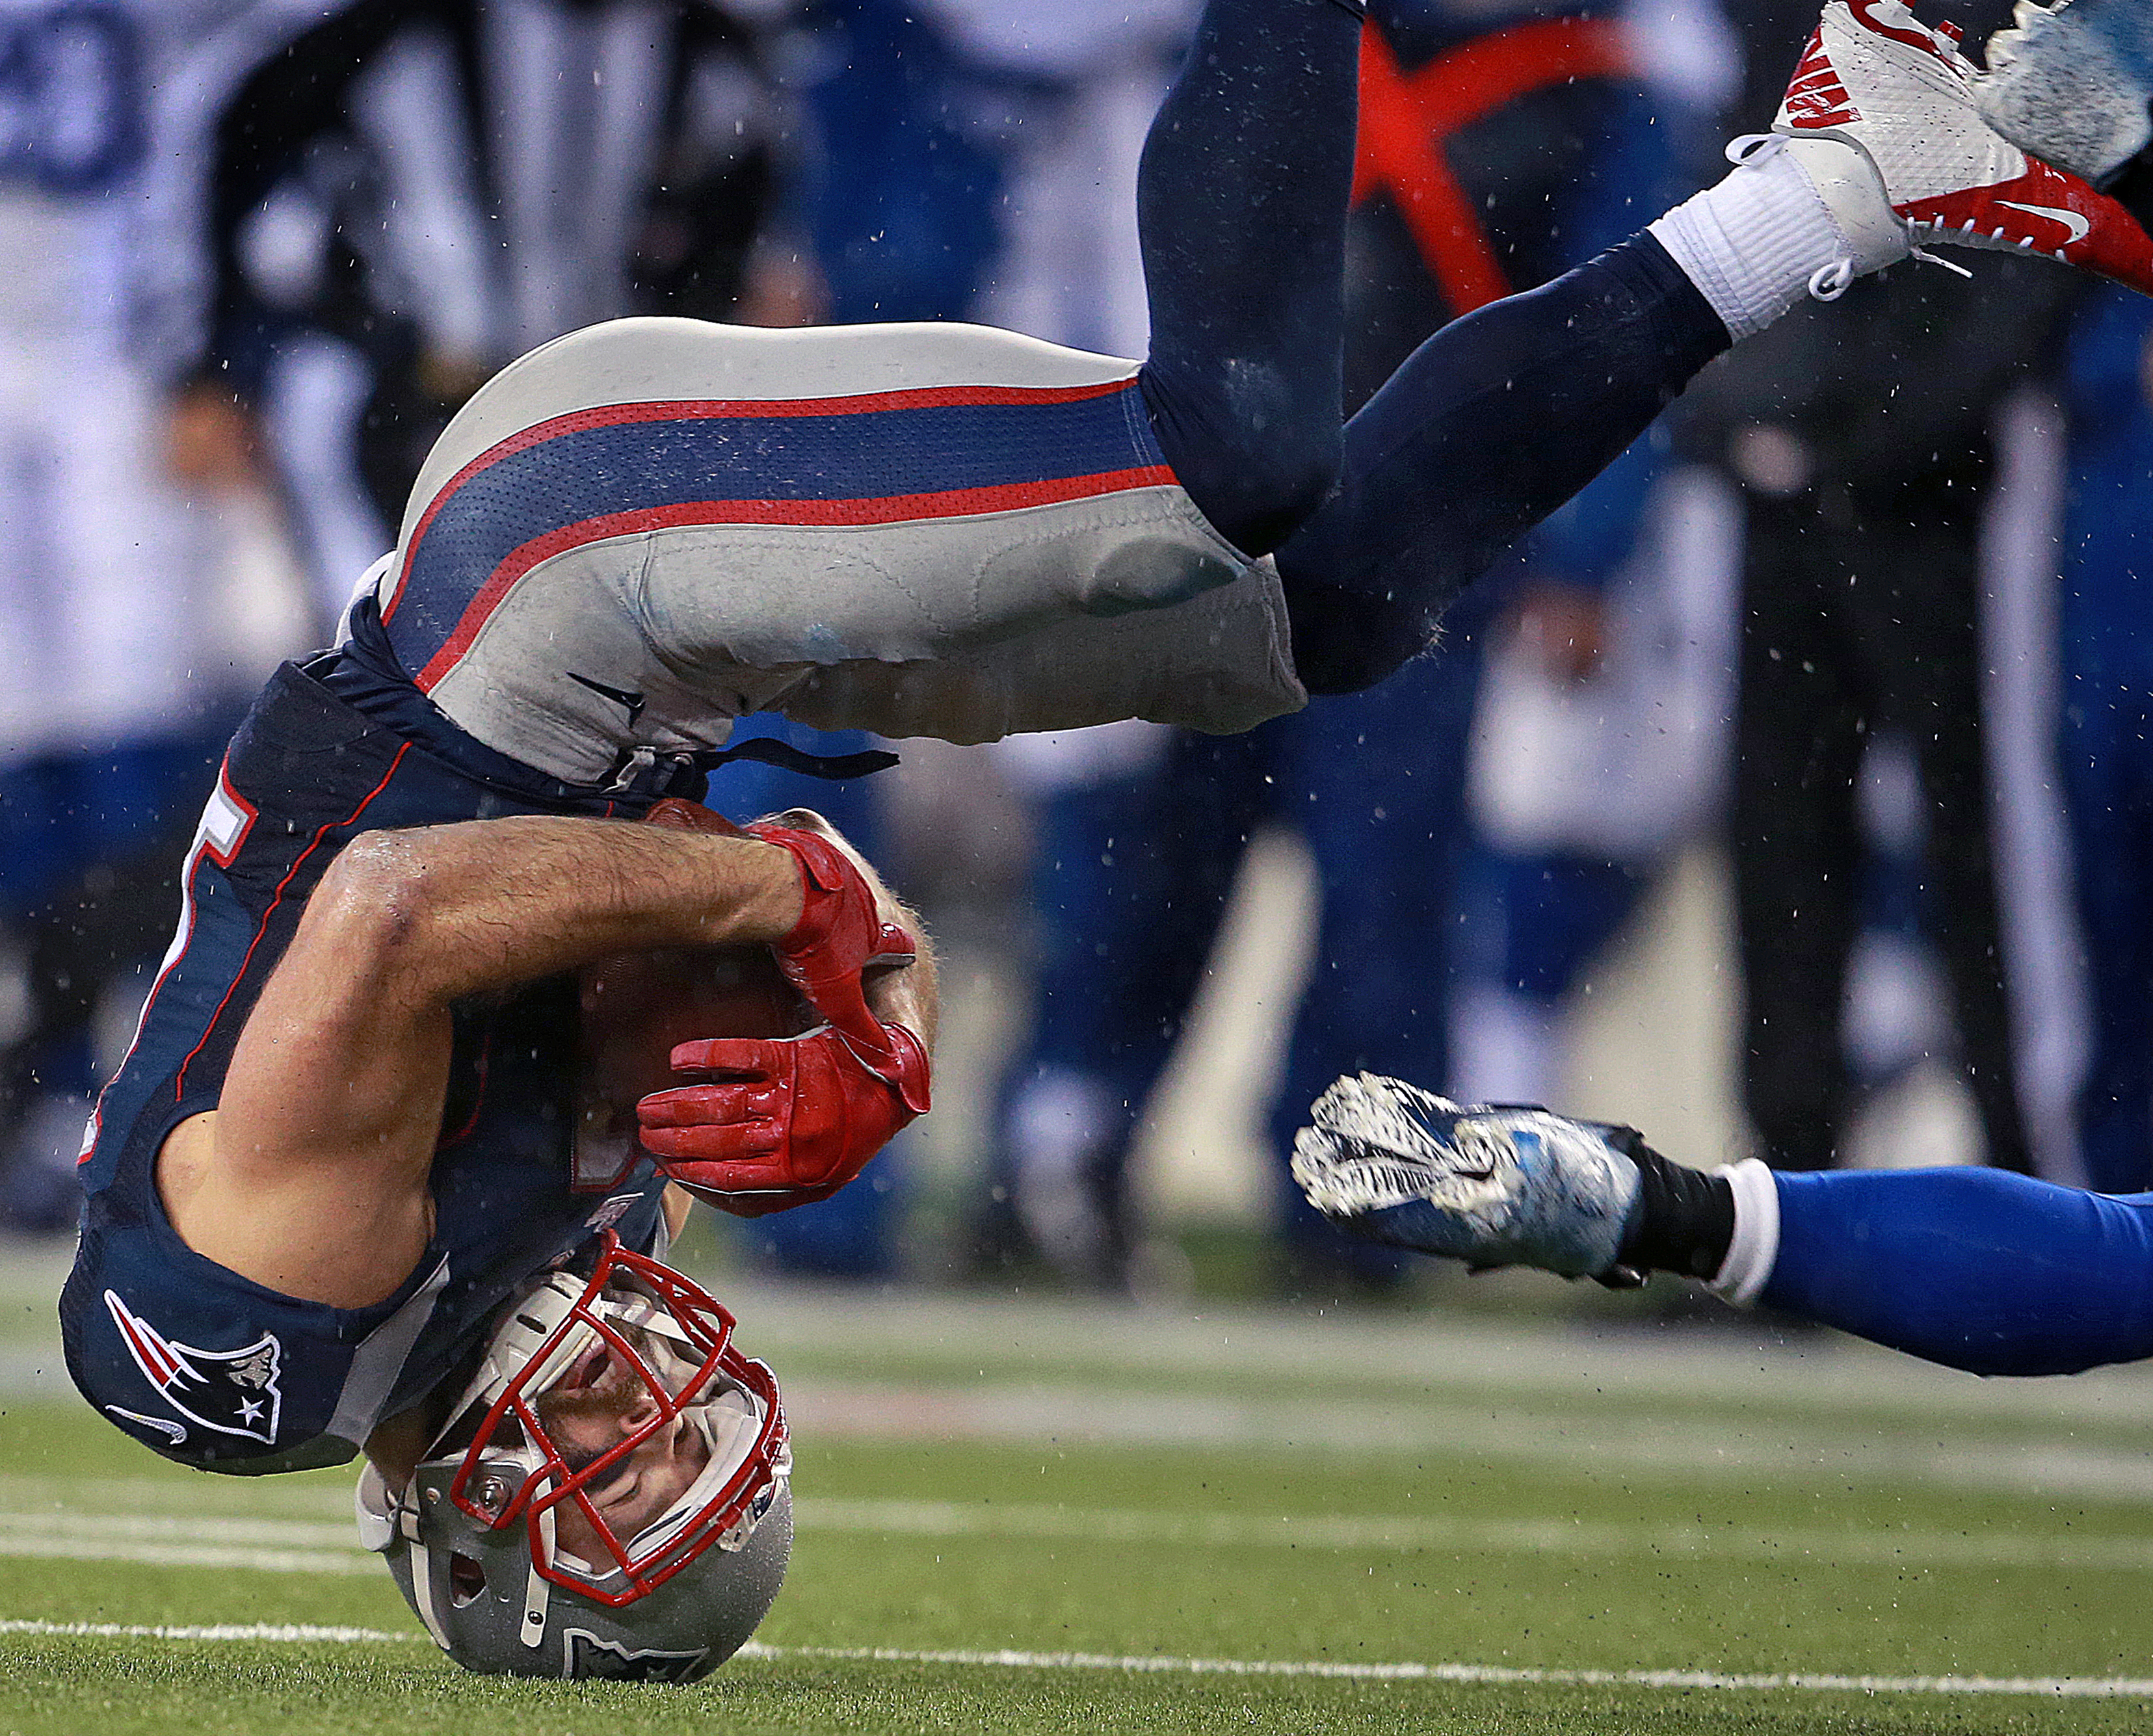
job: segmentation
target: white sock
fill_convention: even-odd
[[[1776,1184],[1769,1166],[1754,1158],[1713,1172],[1728,1180],[1734,1199],[1734,1229],[1727,1255],[1708,1287],[1729,1301],[1743,1306],[1754,1301],[1771,1274],[1779,1248],[1780,1220]]]
[[[1793,155],[1776,138],[1759,148],[1718,184],[1694,196],[1649,226],[1651,232],[1698,288],[1737,341],[1762,330],[1793,307],[1820,275],[1856,256],[1822,195]]]

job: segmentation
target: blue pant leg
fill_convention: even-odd
[[[1558,1000],[1573,988],[1584,968],[1606,947],[1635,908],[1646,883],[1640,872],[1623,863],[1564,852],[1508,853],[1477,837],[1469,846],[1460,873],[1460,974],[1472,980],[1544,1001]]]
[[[1340,0],[1207,0],[1188,58],[1148,131],[1138,176],[1138,223],[1153,336],[1142,384],[1151,420],[1169,466],[1219,532],[1253,555],[1273,549],[1322,499],[1336,476],[1341,410],[1345,227],[1354,164],[1360,28]]]
[[[2059,744],[2081,924],[2090,969],[2092,1047],[2079,1102],[2081,1147],[2093,1185],[2111,1192],[2153,1187],[2153,617],[2146,608],[2145,578],[2153,569],[2153,412],[2143,389],[2143,362],[2153,331],[2153,310],[2142,298],[2109,287],[2089,294],[2071,322],[2065,385],[2071,444],[2059,626],[2064,689]]]
[[[2103,1196],[1985,1168],[1931,1170],[1776,1173],[1782,1223],[1779,1255],[1761,1298],[1768,1305],[1947,1366],[1982,1374],[2051,1375],[2153,1357],[2153,1194]]]
[[[183,813],[198,807],[213,781],[217,751],[203,738],[177,735],[105,747],[39,756],[0,776],[0,909],[35,912],[91,863],[140,847]]]
[[[833,323],[965,319],[1001,244],[995,219],[1000,167],[961,120],[980,99],[977,85],[933,21],[902,0],[842,0],[819,11],[827,37],[826,74],[810,82],[804,100],[817,130],[822,172],[810,177],[802,203],[831,302],[826,318]]]
[[[1657,242],[1641,235],[1534,291],[1492,303],[1435,332],[1346,425],[1340,486],[1279,551],[1298,670],[1312,690],[1336,694],[1372,685],[1418,651],[1451,600],[1524,532],[1572,496],[1621,454],[1697,370],[1731,341],[1717,315]]]
[[[1261,742],[1250,737],[1188,737],[1174,741],[1163,763],[1106,785],[1056,797],[1043,812],[1036,893],[1041,927],[1040,998],[1033,1046],[1036,1060],[1092,1073],[1115,1087],[1133,1117],[1165,1063],[1198,988],[1251,821],[1250,792],[1260,778]]]
[[[0,781],[0,835],[16,847],[0,850],[0,909],[20,923],[29,954],[32,1027],[0,1066],[16,1085],[50,1093],[88,1092],[98,1085],[91,1016],[125,968],[153,965],[165,936],[143,930],[138,882],[176,868],[190,823],[214,781],[225,732],[204,730],[40,758]]]
[[[1031,1039],[1005,1075],[1001,1125],[1026,1085],[1051,1068],[1092,1082],[1122,1110],[1121,1153],[1147,1098],[1167,1063],[1201,981],[1244,843],[1265,802],[1269,740],[1278,724],[1240,736],[1217,738],[1177,733],[1161,762],[1093,786],[1062,792],[1041,804],[1032,891],[1036,934],[1036,995]]]

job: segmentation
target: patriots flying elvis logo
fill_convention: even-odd
[[[563,1635],[564,1673],[568,1679],[598,1679],[641,1683],[678,1683],[687,1681],[708,1654],[708,1647],[688,1652],[633,1648],[581,1628],[568,1628]]]
[[[170,1341],[136,1314],[109,1288],[103,1296],[130,1356],[147,1379],[181,1416],[210,1430],[273,1444],[281,1411],[281,1343],[273,1335],[265,1334],[253,1344],[230,1352],[209,1352]]]

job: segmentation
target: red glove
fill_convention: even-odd
[[[669,1057],[674,1071],[720,1075],[710,1082],[683,1086],[643,1097],[637,1107],[643,1143],[666,1175],[713,1205],[738,1216],[753,1217],[827,1198],[853,1178],[894,1133],[929,1107],[929,1063],[922,1043],[907,1027],[883,1024],[868,1015],[880,1041],[866,1049],[835,1027],[789,1039],[717,1038],[679,1044]]]
[[[811,1005],[864,1054],[884,1048],[883,1028],[866,1004],[860,974],[871,963],[909,960],[916,954],[916,943],[902,928],[882,921],[873,889],[842,851],[816,833],[761,822],[746,829],[749,836],[788,850],[800,866],[804,912],[792,929],[774,948],[784,973]]]
[[[651,806],[644,822],[715,835],[751,837],[786,849],[795,857],[802,878],[803,914],[788,934],[772,949],[787,977],[820,1014],[869,1048],[879,1045],[878,1026],[866,1005],[858,977],[868,964],[907,960],[916,955],[916,941],[900,927],[882,921],[872,888],[843,852],[817,833],[765,822],[743,829],[710,809],[680,798],[666,798]]]

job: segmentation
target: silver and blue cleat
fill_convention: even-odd
[[[1534,1107],[1463,1106],[1403,1082],[1363,1072],[1339,1079],[1317,1100],[1295,1143],[1291,1173],[1316,1208],[1341,1227],[1369,1239],[1487,1267],[1519,1264],[1568,1275],[1637,1281],[1618,1269],[1618,1254],[1641,1187],[1638,1168],[1616,1143],[1629,1130],[1574,1121]]]
[[[1988,69],[1974,82],[1976,106],[1994,131],[2033,155],[2100,186],[2153,142],[2153,0],[2062,0],[2052,8],[2018,0],[2013,24],[1991,35],[1983,54]]]

